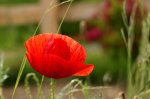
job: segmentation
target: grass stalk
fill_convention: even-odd
[[[127,78],[127,98],[130,99],[131,99],[132,95],[133,86],[132,83],[132,67],[131,69],[132,65],[132,49],[134,37],[135,20],[135,16],[137,8],[138,3],[137,5],[137,3],[134,4],[131,16],[130,15],[129,23],[128,20],[126,13],[126,7],[125,9],[126,5],[126,3],[125,1],[123,8],[123,12],[122,14],[123,20],[125,27],[125,28],[127,32],[127,39],[125,38],[125,34],[123,30],[124,29],[121,29],[121,33],[124,41],[127,48],[127,75],[128,73]]]
[[[70,1],[69,5],[66,10],[63,16],[59,26],[57,32],[55,33],[59,33],[61,27],[67,14],[69,10],[71,5],[72,5],[73,0],[68,0]]]
[[[41,89],[42,91],[42,86],[44,79],[44,75],[42,75],[41,81],[39,87],[39,99],[43,99],[42,93]]]
[[[71,92],[73,89],[72,85],[71,87],[70,85],[69,92],[69,99],[73,99],[73,93]]]
[[[19,71],[15,85],[13,92],[12,97],[11,99],[14,99],[14,96],[17,88],[22,74],[27,60],[25,55],[24,55],[22,63]]]
[[[42,93],[40,85],[40,82],[38,78],[35,73],[28,73],[25,79],[25,90],[27,94],[28,98],[29,99],[33,99],[32,96],[29,83],[30,83],[29,80],[32,76],[32,80],[34,80],[37,86],[37,95],[38,99],[44,99],[43,93]]]

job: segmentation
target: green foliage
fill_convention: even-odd
[[[90,76],[92,83],[99,84],[103,84],[108,83],[110,84],[120,82],[126,81],[126,74],[127,76],[126,71],[127,73],[126,68],[126,57],[123,52],[119,52],[119,51],[115,53],[111,50],[107,50],[107,54],[104,50],[101,49],[100,51],[100,47],[96,48],[92,48],[90,45],[91,48],[87,47],[87,58],[86,62],[89,63],[95,64],[94,65],[94,69],[91,75]],[[104,77],[105,75],[107,76],[108,74],[109,78],[108,76],[108,81],[104,81]]]
[[[148,98],[150,93],[149,91],[150,89],[150,67],[149,69],[150,63],[150,44],[149,40],[150,34],[150,13],[147,18],[143,21],[142,33],[142,37],[141,42],[139,55],[137,60],[133,67],[132,72],[132,77],[129,79],[132,79],[130,91],[129,93],[133,95],[135,95],[140,99],[144,98],[145,99],[150,99]]]
[[[72,37],[75,36],[77,36],[79,33],[79,23],[81,22],[63,22],[61,29],[61,33]],[[69,27],[69,28],[68,29],[68,27]]]
[[[32,34],[36,26],[36,24],[29,24],[31,25],[26,25],[14,26],[8,25],[10,26],[0,26],[0,48],[1,50],[8,49],[14,49],[20,47],[24,45],[24,41],[28,39]]]
[[[149,99],[149,95],[147,94],[150,94],[149,92],[150,86],[149,87],[150,75],[150,67],[149,69],[150,63],[150,50],[149,52],[150,46],[149,38],[150,36],[150,14],[147,15],[149,16],[143,17],[144,19],[142,24],[142,28],[140,28],[142,32],[141,34],[141,38],[139,46],[139,52],[136,61],[135,61],[132,60],[133,46],[133,42],[136,35],[134,30],[135,30],[136,21],[135,20],[136,16],[135,12],[136,13],[137,6],[139,2],[135,4],[132,14],[130,17],[130,20],[128,24],[127,19],[125,12],[124,14],[123,12],[123,18],[125,25],[127,33],[127,38],[125,38],[125,33],[126,32],[122,33],[123,37],[124,40],[127,48],[127,57],[128,61],[127,63],[128,71],[127,75],[128,73],[127,92],[127,98],[130,99],[134,97],[137,99]],[[133,63],[134,62],[134,65]]]
[[[6,26],[0,26],[0,49],[3,53],[4,51],[5,56],[5,60],[4,64],[6,68],[9,68],[8,75],[9,76],[7,80],[6,78],[5,84],[11,84],[11,86],[16,79],[17,74],[20,66],[19,67],[19,63],[21,63],[21,60],[23,56],[25,50],[24,47],[24,41],[28,39],[28,38],[32,36],[33,31],[35,30],[36,24],[31,24],[27,25],[13,26],[12,25]],[[33,71],[29,66],[28,64],[25,68],[24,75],[23,73],[22,81],[25,77],[26,73]],[[14,72],[15,71],[17,72]]]

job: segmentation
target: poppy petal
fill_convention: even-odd
[[[90,74],[93,69],[93,65],[85,65],[80,63],[70,62],[67,61],[59,57],[54,55],[50,55],[44,54],[43,55],[39,54],[34,54],[36,55],[29,53],[27,53],[27,58],[28,58],[31,65],[33,69],[34,69],[38,72],[47,77],[56,78],[54,79],[62,78],[70,76],[86,76]]]
[[[83,64],[84,66],[83,65],[84,68],[78,72],[72,75],[75,76],[87,76],[93,71],[94,67],[94,65],[92,64],[87,65]]]
[[[62,58],[59,57],[54,55],[46,54],[34,54],[28,53],[26,54],[30,64],[31,64],[32,68],[34,69],[41,74],[47,77],[54,78],[59,79],[57,78],[62,78],[70,76],[73,76],[71,75],[75,72],[73,70],[69,70],[68,72],[68,68],[67,68],[69,64],[68,63],[67,61]]]
[[[43,47],[48,43],[49,39],[53,39],[53,36],[52,35],[50,36],[40,34],[40,35],[32,37],[28,40],[25,42],[25,46],[28,52],[37,53],[41,53],[43,51]]]
[[[72,61],[84,62],[86,57],[86,54],[84,49],[78,42],[67,36],[64,36],[63,38],[67,43],[70,48],[71,58]]]
[[[46,64],[50,64],[46,66],[48,67],[46,68],[45,69],[45,73],[44,71],[45,76],[57,79],[63,78],[71,76],[86,76],[90,74],[93,69],[93,68],[90,64],[89,66],[87,65],[82,64],[81,66],[81,63],[70,62],[66,61],[63,59],[59,57],[55,56],[53,56],[49,55],[49,58],[46,58],[48,63],[44,63]],[[48,62],[48,60],[52,60],[53,61],[52,63]],[[51,75],[50,72],[50,67],[52,71],[51,70]]]
[[[71,59],[71,60],[76,61],[84,62],[85,60],[86,54],[84,48],[77,42],[71,38],[67,36],[59,34],[52,34],[48,33],[45,33],[38,35],[31,38],[25,42],[25,44],[27,51],[29,51],[35,53],[39,53],[43,52],[43,48],[46,46],[55,39],[57,38],[61,38],[66,42],[70,49]],[[66,51],[68,54],[68,51],[64,50],[61,51]],[[61,48],[65,48],[63,47],[58,47]],[[68,56],[69,58],[69,55]]]
[[[43,52],[44,45],[45,47],[48,43],[48,42],[52,41],[57,38],[61,38],[61,36],[62,35],[58,34],[44,33],[42,34],[40,34],[32,37],[28,40],[25,42],[25,46],[27,50],[28,51],[33,52],[37,52],[35,53],[41,52],[39,53]]]
[[[44,48],[43,51],[43,53],[49,54],[53,54],[63,58],[67,60],[71,59],[70,58],[70,49],[65,41],[60,38],[57,38],[53,40],[50,40]]]

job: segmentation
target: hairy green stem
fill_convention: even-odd
[[[55,87],[54,84],[54,80],[55,79],[51,78],[51,84],[50,82],[51,88],[51,98],[49,99],[55,99],[55,89],[54,91]]]
[[[88,82],[86,81],[83,88],[84,93],[85,97],[85,99],[89,99],[89,91],[88,86]]]
[[[38,96],[39,94],[39,99],[43,99],[42,93],[41,89],[42,91],[42,86],[44,79],[44,75],[42,75],[42,77],[39,87],[39,92]]]

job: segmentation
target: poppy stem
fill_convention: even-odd
[[[89,81],[89,77],[86,77],[86,79],[85,83],[83,87],[83,91],[85,96],[85,99],[89,99],[89,87],[88,89]]]
[[[54,90],[55,92],[54,87],[54,80],[55,79],[51,78],[51,84],[50,82],[51,88],[51,98],[49,99],[55,99],[55,94]]]
[[[42,85],[45,77],[44,76],[43,74],[42,77],[39,88],[39,99],[43,99],[43,94],[41,90],[42,90]]]

